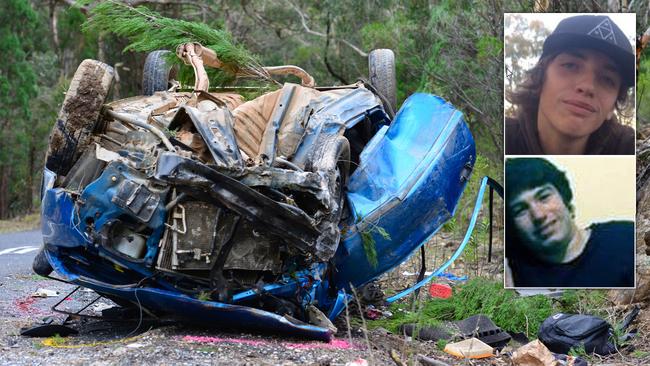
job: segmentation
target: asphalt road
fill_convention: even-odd
[[[37,253],[42,243],[42,239],[40,230],[17,232],[12,233],[0,234],[0,278],[6,278],[10,275],[15,274],[32,274],[31,266],[33,259]]]

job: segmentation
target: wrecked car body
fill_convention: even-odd
[[[363,286],[406,260],[452,216],[470,174],[476,156],[473,138],[460,113],[438,96],[417,93],[408,98],[395,116],[372,85],[361,83],[343,87],[315,88],[306,77],[301,84],[285,83],[282,88],[245,102],[239,94],[210,92],[199,76],[193,92],[167,91],[106,103],[112,69],[96,61],[85,60],[76,73],[51,136],[44,176],[42,207],[43,249],[33,263],[37,273],[55,271],[62,280],[92,289],[123,306],[138,306],[151,316],[175,318],[206,325],[278,331],[316,339],[330,340],[334,330],[330,322],[342,312],[353,288]],[[203,67],[194,62],[195,72],[200,75]]]

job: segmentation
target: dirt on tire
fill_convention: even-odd
[[[77,69],[68,90],[50,137],[46,161],[46,167],[58,174],[65,175],[86,146],[90,143],[90,137],[96,123],[99,118],[102,106],[106,100],[111,87],[114,75],[113,67],[94,60],[84,60]]]

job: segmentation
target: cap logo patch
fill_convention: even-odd
[[[598,38],[603,40],[612,42],[615,44],[617,44],[615,36],[614,37],[613,27],[609,19],[605,19],[602,21],[587,34],[593,37]]]

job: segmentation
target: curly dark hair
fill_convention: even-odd
[[[521,84],[517,86],[515,91],[510,91],[506,93],[506,99],[516,107],[515,117],[522,119],[536,120],[541,92],[545,77],[546,70],[548,66],[560,52],[541,57],[534,67],[527,71],[525,80]],[[628,91],[631,86],[621,83],[617,97],[616,110],[620,114],[627,105],[628,95]],[[611,118],[616,122],[616,116]]]

